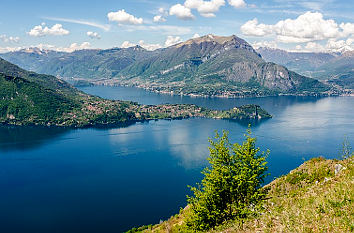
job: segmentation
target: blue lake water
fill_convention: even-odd
[[[248,124],[233,121],[208,119],[189,119],[170,121],[164,120],[139,123],[111,129],[69,129],[28,127],[24,128],[0,127],[0,232],[52,233],[59,232],[122,232],[135,226],[157,223],[170,217],[186,205],[187,185],[193,185],[202,178],[200,171],[207,165],[206,158],[208,154],[208,138],[213,136],[215,130],[229,130],[231,142],[241,141]],[[215,109],[226,109],[244,104],[253,103],[260,105],[271,113],[274,117],[252,127],[254,133],[262,150],[270,149],[271,153],[268,159],[270,176],[267,182],[293,169],[309,158],[322,155],[327,158],[338,158],[341,144],[346,135],[354,145],[354,97],[315,98],[311,97],[276,97],[241,99],[197,98],[161,95],[134,88],[120,87],[97,87],[81,88],[86,92],[107,98],[129,100],[145,104],[174,103],[192,103]]]

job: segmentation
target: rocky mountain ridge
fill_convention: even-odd
[[[21,64],[26,68],[30,68],[37,72],[68,78],[84,79],[97,84],[138,86],[156,91],[192,95],[237,97],[238,96],[260,96],[284,94],[303,95],[331,94],[329,86],[291,71],[283,66],[264,61],[259,53],[246,41],[234,35],[230,36],[217,36],[209,34],[201,37],[188,40],[166,48],[153,51],[148,51],[139,46],[127,48],[117,48],[102,50],[82,50],[71,53],[64,53],[54,54],[46,53],[44,55],[28,53],[22,51],[0,55],[6,59],[17,64]]]

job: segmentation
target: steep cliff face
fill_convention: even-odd
[[[282,91],[291,91],[295,90],[298,83],[298,81],[292,79],[290,72],[284,67],[273,63],[255,63],[242,62],[238,63],[235,63],[232,67],[226,74],[227,79],[238,82],[256,82],[260,85],[270,89],[276,89]]]
[[[154,56],[128,67],[127,69],[123,70],[123,78],[127,79],[132,78],[158,83],[175,82],[183,83],[184,86],[209,84],[208,88],[212,85],[227,85],[232,89],[237,91],[242,85],[242,91],[247,91],[247,87],[252,88],[252,92],[261,89],[265,89],[271,92],[284,93],[296,93],[307,88],[302,83],[313,84],[316,88],[311,90],[326,90],[326,86],[315,80],[310,79],[290,71],[283,66],[272,63],[265,62],[259,54],[244,40],[235,36],[223,37],[211,35],[206,36],[186,41],[162,50]]]

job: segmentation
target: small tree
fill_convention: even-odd
[[[190,187],[194,193],[194,197],[187,197],[190,208],[190,212],[186,219],[186,224],[189,229],[194,230],[206,230],[218,225],[227,220],[235,218],[243,218],[249,215],[264,197],[266,193],[260,188],[265,179],[267,167],[265,160],[270,151],[259,153],[260,149],[255,146],[256,138],[251,137],[251,130],[247,129],[246,140],[241,144],[236,143],[232,145],[228,139],[228,133],[224,131],[222,136],[216,133],[215,141],[209,139],[210,145],[210,154],[209,159],[210,167],[205,168],[202,173],[205,176],[201,184],[197,184],[197,187]]]

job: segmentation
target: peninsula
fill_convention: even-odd
[[[235,108],[225,111],[217,111],[204,108],[189,104],[142,105],[130,101],[108,100],[95,96],[89,95],[78,90],[62,80],[50,75],[43,75],[24,70],[0,58],[0,87],[2,91],[0,94],[0,124],[5,125],[38,125],[72,127],[85,127],[102,126],[107,125],[111,126],[123,123],[162,119],[180,119],[194,117],[203,117],[223,119],[233,119],[237,120],[250,119],[260,119],[269,118],[272,116],[258,105],[247,105]]]

